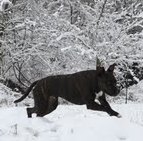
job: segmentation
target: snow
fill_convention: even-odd
[[[133,96],[136,102],[141,103],[143,102],[143,80],[141,81],[137,84],[130,87],[129,88],[129,94],[127,94]]]
[[[122,140],[129,141],[141,141],[143,138],[143,104],[132,104],[128,105],[111,105],[122,114],[123,118],[111,117],[106,114],[107,113],[87,110],[85,106],[72,106],[60,105],[55,111],[48,115],[42,118],[38,117],[34,117],[30,119],[27,116],[25,107],[21,107],[3,108],[0,109],[1,116],[0,117],[0,141],[26,141],[24,140],[31,141],[46,141],[44,140],[53,141],[80,141],[78,140],[86,141],[90,140],[91,141],[96,141],[94,140],[103,141],[118,141]]]
[[[0,11],[3,11],[3,4],[9,3],[7,4],[11,5],[13,4],[8,0],[0,0]]]
[[[9,88],[8,88],[4,85],[1,83],[0,84],[0,107],[10,107],[15,105],[13,102],[15,99],[19,97],[20,93],[16,92],[14,92]],[[31,103],[32,103],[33,100],[29,98],[24,101],[23,101],[18,105],[27,105]]]

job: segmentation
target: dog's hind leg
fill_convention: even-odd
[[[47,102],[42,93],[42,90],[37,88],[36,86],[33,90],[34,104],[35,105],[33,109],[28,109],[30,114],[30,112],[32,112],[37,114],[37,116],[42,117],[45,115],[46,114],[44,114],[46,110]]]
[[[33,113],[36,113],[36,108],[34,107],[32,108],[27,108],[27,112],[28,118],[31,118]]]
[[[51,96],[50,96],[48,100],[48,105],[46,113],[48,114],[55,110],[57,108],[58,104],[58,98]]]
[[[48,102],[47,104],[46,102],[43,98],[43,100],[37,103],[36,106],[36,112],[38,117],[43,117],[45,114],[47,107]]]
[[[51,96],[50,96],[46,102],[44,100],[43,103],[41,104],[44,104],[40,106],[37,111],[37,115],[38,117],[42,117],[50,113],[56,109],[58,105],[58,98]]]
[[[57,108],[58,104],[58,98],[51,96],[50,96],[47,101],[45,108],[44,106],[44,111],[41,112],[41,111],[37,113],[37,117],[38,116],[42,117],[52,112]]]
[[[45,94],[43,90],[44,89],[38,89],[36,86],[34,90],[33,88],[33,92],[34,100],[35,108],[30,110],[34,110],[31,112],[36,112],[38,117],[42,117],[45,116],[45,115],[50,113],[54,110],[55,110],[58,105],[58,97],[50,96],[49,97],[47,93],[45,98]],[[30,114],[29,115],[30,117]]]

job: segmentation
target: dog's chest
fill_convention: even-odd
[[[98,92],[100,93],[96,93],[96,95],[95,102],[99,104],[101,104],[99,100],[99,99],[103,94],[103,92]]]

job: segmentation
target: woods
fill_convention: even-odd
[[[116,62],[118,65],[118,70],[116,74],[119,81],[122,85],[122,87],[126,87],[126,77],[128,73],[130,85],[137,83],[137,80],[142,80],[143,76],[143,49],[142,45],[143,37],[142,31],[143,27],[143,2],[140,0],[136,1],[128,0],[129,1],[121,0],[110,0],[112,1],[104,0],[47,0],[16,0],[12,1],[6,0],[1,0],[0,17],[0,77],[4,79],[11,79],[22,86],[26,87],[36,80],[44,77],[48,75],[59,74],[73,73],[81,70],[94,69],[96,68],[96,58],[98,57],[106,68],[110,64]],[[3,2],[8,3],[8,6],[4,9]]]

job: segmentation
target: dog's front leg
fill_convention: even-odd
[[[88,109],[92,110],[103,111],[108,113],[107,110],[107,108],[102,105],[99,104],[93,101],[91,101],[86,104],[87,108]]]
[[[120,118],[121,116],[119,113],[113,110],[107,101],[105,95],[104,91],[102,95],[102,97],[101,95],[98,99],[102,106],[104,106],[107,112],[110,116],[116,116]]]

